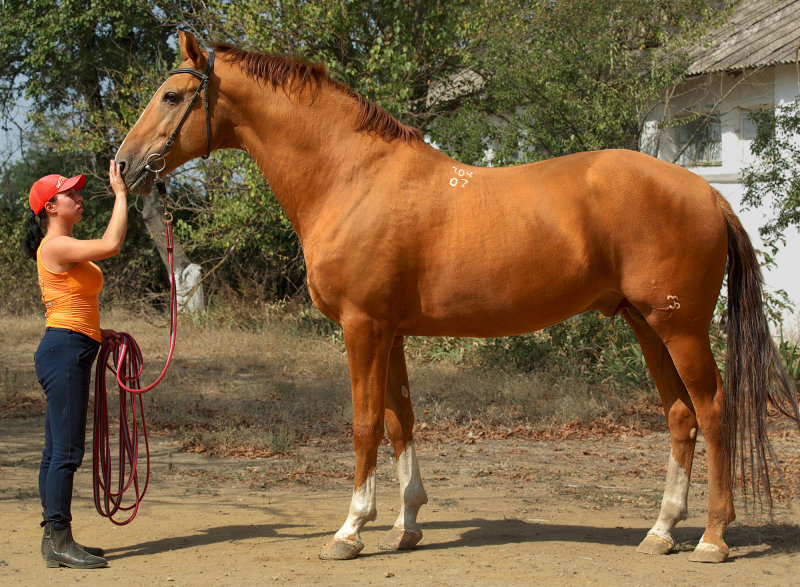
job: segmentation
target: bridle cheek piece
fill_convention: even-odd
[[[209,90],[210,76],[213,71],[215,56],[214,50],[210,49],[208,55],[207,67],[204,73],[193,68],[185,67],[178,68],[170,71],[169,76],[186,73],[198,78],[200,82],[185,111],[178,124],[162,148],[160,152],[148,155],[144,168],[155,174],[157,179],[166,166],[165,154],[172,145],[179,132],[186,120],[195,102],[205,88],[204,103],[207,137],[206,154],[202,157],[207,160],[211,151],[211,130],[209,106]]]

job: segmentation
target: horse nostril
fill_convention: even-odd
[[[119,169],[121,175],[123,175],[125,171],[126,163],[125,161],[119,161],[119,160],[116,162]]]

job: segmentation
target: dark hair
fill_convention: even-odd
[[[45,229],[48,221],[47,211],[43,207],[38,216],[40,222],[37,222],[37,216],[30,210],[26,223],[26,233],[23,245],[23,249],[27,257],[35,260],[37,257],[37,251],[41,242],[44,237],[43,227]]]

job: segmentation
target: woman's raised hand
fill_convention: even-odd
[[[123,179],[122,178],[120,169],[115,160],[111,160],[109,168],[109,183],[116,196],[127,196],[127,189]]]

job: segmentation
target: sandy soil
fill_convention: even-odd
[[[386,553],[377,549],[379,538],[393,524],[399,501],[392,457],[387,446],[382,448],[379,466],[378,519],[364,530],[365,550],[353,561],[320,561],[316,554],[343,521],[349,505],[352,455],[347,445],[338,442],[312,447],[297,447],[289,457],[280,459],[215,458],[182,452],[166,437],[152,438],[152,480],[138,517],[128,526],[116,527],[93,511],[90,456],[77,475],[74,531],[78,541],[107,548],[109,568],[90,571],[45,568],[38,551],[41,533],[36,479],[41,439],[40,418],[0,419],[0,584],[38,584],[69,581],[92,584],[173,585],[233,585],[275,583],[336,585],[355,584],[436,585],[609,584],[705,584],[800,585],[800,504],[783,499],[776,504],[774,525],[741,510],[726,536],[732,551],[729,561],[718,566],[689,563],[688,554],[702,534],[705,511],[704,452],[701,444],[690,496],[691,517],[677,529],[678,552],[662,557],[637,554],[634,549],[656,517],[661,496],[668,442],[665,433],[605,436],[550,441],[441,438],[424,432],[417,445],[430,502],[419,514],[426,536],[414,551]],[[800,463],[800,447],[796,435],[786,434],[775,445],[791,462]]]

